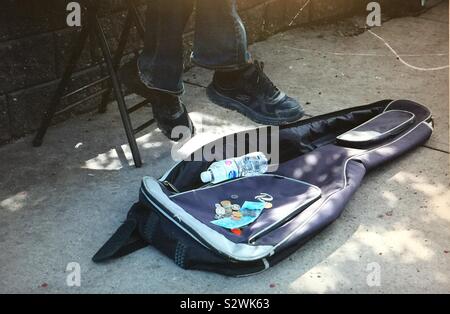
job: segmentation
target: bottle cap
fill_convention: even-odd
[[[207,183],[212,181],[212,176],[211,171],[207,170],[209,171],[206,171],[202,172],[200,176],[203,183]]]

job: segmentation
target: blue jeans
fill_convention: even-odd
[[[191,56],[193,63],[206,68],[216,70],[236,70],[244,67],[250,62],[251,56],[247,49],[247,41],[245,29],[236,9],[236,0],[153,0],[148,2],[146,17],[146,31],[143,51],[138,60],[138,67],[140,78],[148,88],[178,95],[182,94],[184,89],[181,77],[183,72],[183,32],[196,2],[195,11],[195,31],[193,52]]]

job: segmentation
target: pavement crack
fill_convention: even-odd
[[[437,20],[429,18],[418,16],[417,18],[425,20],[434,22],[439,23],[445,24],[448,25],[448,22]]]
[[[207,87],[201,84],[188,81],[184,80],[183,82],[188,85],[194,86],[202,88],[207,88]]]
[[[427,145],[423,145],[423,147],[436,151],[448,154],[450,154],[450,152],[442,149],[437,148]]]

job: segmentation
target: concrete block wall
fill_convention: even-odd
[[[67,62],[72,43],[80,29],[66,26],[66,6],[69,0],[1,0],[0,5],[0,145],[34,131],[38,126],[45,107],[50,100]],[[245,24],[250,42],[262,40],[275,33],[288,28],[308,23],[332,20],[364,12],[367,0],[238,0],[239,12]],[[99,48],[93,43],[88,43],[72,80],[71,88],[76,88],[99,77],[104,73],[99,56]],[[115,49],[125,15],[125,0],[102,0],[101,21],[105,28],[112,48]],[[384,0],[382,6],[399,10],[417,10],[420,0]],[[190,67],[189,58],[193,35],[193,22],[189,22],[184,37],[186,67]],[[134,30],[126,53],[138,52],[142,44]],[[72,114],[94,110],[99,99],[94,99],[74,110]],[[144,13],[146,0],[138,0],[139,10]],[[66,114],[55,120],[57,122],[68,118],[71,114]],[[94,87],[85,93],[91,93],[101,87]]]

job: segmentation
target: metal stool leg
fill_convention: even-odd
[[[137,9],[134,0],[128,0],[128,10],[127,15],[122,32],[120,36],[119,43],[116,51],[113,58],[113,63],[116,73],[119,67],[121,59],[132,27],[134,22],[136,28],[139,36],[143,41],[144,39],[145,30]],[[98,108],[98,113],[104,113],[107,109],[107,105],[109,101],[110,91],[103,95],[102,100]],[[112,85],[108,84],[108,89],[110,89]]]
[[[72,53],[68,64],[65,69],[61,80],[54,94],[52,99],[43,115],[42,119],[41,124],[33,140],[33,146],[37,147],[42,145],[45,134],[49,126],[59,104],[64,92],[70,81],[73,72],[84,48],[90,31],[90,25],[85,25],[87,26],[83,26],[78,38],[76,44]]]
[[[118,45],[113,58],[113,68],[116,73],[119,67],[128,39],[132,25],[132,14],[129,8],[126,18],[123,29],[121,33]],[[108,82],[108,91],[104,94],[103,94],[101,102],[98,108],[98,113],[102,113],[106,112],[108,101],[109,103],[109,98],[111,91],[111,84],[112,83]]]
[[[136,167],[141,167],[142,162],[139,150],[136,142],[131,124],[130,118],[128,114],[126,105],[120,83],[119,79],[114,69],[113,61],[111,55],[111,51],[106,39],[103,29],[100,24],[97,16],[92,17],[93,26],[92,31],[98,40],[106,63],[119,109],[126,134],[130,147],[133,157],[134,162]]]
[[[39,146],[43,143],[43,138],[49,126],[54,115],[59,113],[56,110],[62,99],[86,89],[95,84],[101,83],[108,79],[111,79],[111,84],[106,88],[68,106],[71,108],[86,100],[102,95],[106,92],[110,93],[111,89],[114,91],[114,95],[118,104],[120,114],[133,157],[134,163],[136,167],[142,167],[142,162],[139,150],[135,138],[135,134],[151,123],[148,122],[134,130],[130,120],[129,113],[134,111],[143,106],[147,100],[127,109],[119,78],[116,72],[121,60],[132,25],[134,18],[136,25],[140,23],[137,11],[132,0],[129,0],[129,9],[126,21],[117,50],[113,58],[103,29],[98,19],[97,15],[98,7],[96,1],[92,0],[84,0],[83,2],[87,15],[87,21],[82,28],[78,38],[71,54],[69,62],[64,71],[63,76],[52,99],[45,112],[39,129],[33,141],[33,146]],[[106,65],[109,75],[100,79],[66,95],[63,95],[68,85],[88,38],[92,40],[96,38],[100,46]],[[104,97],[102,103],[106,104],[107,100]],[[141,24],[141,28],[140,33],[144,32]],[[99,110],[102,110],[102,106],[99,106]]]

